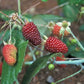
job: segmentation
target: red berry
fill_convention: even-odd
[[[59,52],[63,53],[67,53],[68,52],[68,48],[67,48],[66,44],[65,44],[60,40],[55,37],[49,37],[46,42],[45,45],[45,49],[50,52],[55,53],[59,53]]]
[[[61,27],[56,24],[53,29],[53,35],[60,36],[62,36],[62,34],[60,34],[60,31]],[[69,32],[65,30],[64,32],[64,36],[68,36],[70,33]]]
[[[2,51],[4,58],[7,63],[8,64],[12,66],[13,65],[16,63],[16,58],[17,48],[12,44],[8,44],[4,46]]]
[[[61,27],[56,24],[54,27],[53,31],[53,35],[59,36],[60,35],[60,31]]]
[[[2,73],[2,67],[3,63],[1,61],[0,66],[0,77]]]
[[[34,46],[35,44],[35,46],[40,44],[41,43],[41,39],[40,34],[38,30],[36,25],[32,22],[30,22],[25,25],[24,26],[22,29],[23,36],[24,36],[26,40],[29,40]]]
[[[57,56],[56,59],[56,61],[65,61],[65,59],[63,58],[65,58],[63,54],[61,57]],[[66,67],[66,65],[64,64],[62,64],[58,66],[65,68],[63,67]]]

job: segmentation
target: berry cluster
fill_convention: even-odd
[[[24,25],[22,29],[22,33],[25,39],[28,40],[30,41],[28,42],[30,42],[34,45],[36,46],[40,44],[41,42],[41,37],[36,25],[32,22],[28,22],[28,23]],[[51,36],[50,38],[49,36],[45,43],[45,45],[44,45],[46,50],[52,53],[59,53],[59,52],[64,54],[65,53],[69,52],[68,51],[68,47],[67,49],[66,43],[65,45],[62,41],[55,37]],[[16,58],[17,48],[12,44],[8,44],[4,46],[2,51],[4,58],[7,63],[8,64],[12,66],[13,65],[16,63]],[[58,37],[59,35],[59,34],[61,27],[57,25],[55,25],[53,30],[53,34],[57,35]],[[25,58],[25,59],[29,58],[28,54]]]

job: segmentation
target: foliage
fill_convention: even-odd
[[[16,11],[13,10],[0,10],[5,14],[6,14],[10,16],[10,15]],[[0,18],[5,21],[9,20],[9,18],[4,15],[0,13]]]
[[[68,3],[62,7],[62,16],[53,15],[49,14],[41,14],[35,15],[27,14],[21,15],[17,18],[19,18],[17,21],[14,17],[13,21],[10,16],[14,13],[15,15],[15,11],[13,10],[2,10],[1,9],[2,13],[0,13],[0,19],[4,20],[6,22],[9,22],[9,26],[11,21],[11,24],[12,22],[11,29],[6,31],[6,29],[0,29],[1,30],[3,30],[0,33],[0,45],[2,45],[3,41],[3,40],[7,42],[8,41],[10,37],[12,37],[11,40],[13,43],[15,39],[15,46],[16,46],[18,50],[17,57],[17,62],[14,66],[10,66],[4,61],[3,65],[3,69],[2,76],[1,84],[13,84],[14,82],[14,81],[18,84],[17,75],[21,72],[23,65],[24,60],[25,58],[25,54],[26,52],[32,55],[33,59],[32,61],[28,61],[28,65],[29,63],[30,65],[25,74],[22,81],[22,84],[29,84],[32,78],[43,68],[47,65],[47,62],[51,62],[55,63],[55,60],[52,60],[52,57],[57,56],[57,53],[54,54],[52,53],[48,55],[45,55],[44,51],[45,51],[44,47],[44,43],[45,39],[43,42],[44,36],[45,38],[51,36],[52,36],[52,30],[50,29],[48,29],[48,25],[51,20],[55,25],[58,22],[63,22],[65,20],[71,22],[73,22],[79,20],[78,17],[80,14],[80,9],[82,5],[83,3],[84,5],[84,0],[57,0],[58,4],[58,6],[62,5],[66,3]],[[41,35],[42,40],[43,41],[42,44],[38,46],[32,46],[29,42],[29,45],[27,40],[26,42],[22,34],[22,27],[25,25],[25,21],[30,21],[34,22],[34,23],[37,27]],[[68,46],[68,53],[65,54],[66,58],[67,57],[70,55],[76,58],[83,58],[84,54],[84,50],[81,49],[80,44],[81,44],[83,48],[84,44],[84,41],[80,42],[75,39],[77,41],[73,41],[73,42],[67,37],[61,37],[62,41]],[[84,24],[79,27],[80,32],[81,31],[84,31]],[[36,58],[35,53],[35,52],[39,52],[37,56]],[[47,3],[48,0],[42,0],[42,1]],[[75,37],[73,33],[72,33],[73,35],[71,36]],[[26,49],[27,47],[28,49],[28,50]],[[9,16],[10,18],[7,17]],[[10,33],[11,31],[11,35]],[[58,38],[60,38],[59,36]]]
[[[25,54],[25,52],[28,42],[24,41],[18,44],[18,55],[17,53],[18,58],[17,63],[16,62],[15,66],[9,66],[4,60],[3,68],[2,77],[1,84],[7,84],[5,83],[12,84],[13,84],[14,81],[18,82],[17,81],[17,77],[19,72],[20,74],[22,67],[23,63]]]
[[[79,31],[84,31],[84,24],[79,27]]]
[[[27,70],[27,71],[24,76],[23,79],[22,84],[29,84],[33,76],[34,77],[40,70],[41,69],[46,66],[46,63],[50,57],[53,57],[53,54],[52,54],[45,56],[41,57],[34,62]],[[31,73],[30,74],[30,72],[31,72]]]
[[[71,56],[79,58],[83,58],[84,54],[84,50],[83,52],[78,45],[76,44],[78,43],[73,43],[67,39],[65,37],[64,41],[68,47],[68,53],[64,55],[67,55],[65,56],[71,55]],[[81,43],[83,44],[83,42]],[[83,46],[84,46],[84,45],[83,45]]]

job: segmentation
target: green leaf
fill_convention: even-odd
[[[15,13],[15,11],[13,10],[1,10],[3,13],[9,16],[10,15],[13,13]],[[4,15],[0,13],[0,18],[6,21],[10,19],[8,18]]]
[[[45,56],[41,57],[38,59],[29,67],[28,68],[23,78],[22,84],[29,84],[31,80],[40,70],[41,69],[46,65],[46,63],[50,57],[54,56],[56,54],[52,54]]]
[[[69,55],[73,52],[75,52],[75,48],[77,47],[77,44],[75,43],[72,44],[69,40],[70,39],[68,39],[65,37],[64,36],[63,42],[67,45],[68,49],[68,52],[64,55],[67,56]]]
[[[40,1],[46,2],[49,0],[42,0]]]
[[[79,29],[80,31],[84,31],[84,24],[80,26]]]
[[[2,77],[1,84],[13,84],[14,81],[17,81],[18,72],[19,74],[21,71],[24,59],[26,49],[28,42],[26,41],[22,42],[18,45],[18,53],[17,57],[18,55],[17,63],[13,66],[9,66],[4,60],[3,66]]]
[[[64,16],[72,21],[76,20],[79,12],[79,10],[76,6],[72,5],[67,5],[63,7],[63,10]]]
[[[70,1],[68,0],[57,0],[57,1],[59,5],[65,3]]]
[[[37,15],[32,17],[32,21],[36,24],[39,31],[41,35],[41,36],[46,35],[50,35],[50,31],[46,26],[47,23],[39,16]]]
[[[29,21],[31,21],[31,19],[33,16],[34,15],[26,14],[22,16],[24,17],[23,18]]]
[[[52,21],[56,22],[66,20],[63,18],[58,16],[52,15],[36,15],[32,17],[32,21],[37,25],[38,29],[41,34],[41,35],[45,35],[49,36],[50,34],[50,30],[45,26],[49,23],[48,22]],[[42,27],[42,25],[43,25],[43,26]]]
[[[3,40],[6,41],[9,37],[10,34],[9,31],[6,32],[3,38],[4,31],[3,31],[1,32],[0,33],[0,46],[3,42]]]
[[[13,42],[15,38],[16,43],[16,47],[19,43],[20,42],[24,39],[23,38],[22,31],[17,29],[15,29],[14,31],[13,29],[12,36],[12,37]]]
[[[68,46],[68,52],[64,55],[67,56],[73,52],[75,52],[76,45],[70,45],[72,46]]]
[[[70,0],[70,3],[73,4],[79,4],[77,5],[81,4],[80,5],[84,4],[84,0]]]
[[[75,57],[82,58],[84,58],[84,51],[74,51],[76,52],[72,52],[71,55]]]
[[[48,23],[48,22],[52,21],[56,22],[65,20],[65,18],[59,16],[53,15],[48,15],[50,14],[46,15],[36,15],[39,17],[44,20],[44,21]]]
[[[61,4],[65,4],[63,3],[69,2],[69,4],[75,4],[73,5],[79,4],[77,5],[81,4],[80,5],[84,4],[84,0],[57,0],[58,4],[60,5]]]

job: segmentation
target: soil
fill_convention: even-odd
[[[55,69],[50,71],[47,66],[46,68],[45,68],[40,71],[32,80],[30,84],[50,84],[47,82],[47,78],[50,76],[52,76],[52,77],[54,80],[55,81],[59,80],[72,74],[80,69],[80,67],[73,65],[66,65],[68,66],[64,68],[58,67],[60,66],[55,65]],[[57,6],[56,0],[50,0],[46,3],[41,2],[41,4],[34,8],[30,10],[28,13],[39,14],[43,14],[48,10],[56,6]],[[84,84],[84,71],[82,71],[82,72],[75,76],[59,83],[57,84]],[[0,0],[0,10],[6,9],[5,10],[11,9],[16,11],[18,10],[17,7],[17,0]],[[83,24],[84,24],[84,21],[82,20],[81,19],[78,23],[76,22],[72,23],[72,30],[77,37],[81,40],[84,40],[84,36],[83,38],[84,32],[79,32],[78,30],[80,25]],[[38,0],[21,0],[21,4],[22,12],[23,12],[38,2],[40,1]],[[24,76],[26,69],[27,67],[28,69],[28,66],[24,66],[26,67],[23,67],[22,72],[18,75],[18,79],[20,83],[21,84],[22,78]],[[61,9],[57,9],[53,11],[48,14],[61,15]],[[32,12],[31,10],[32,10],[34,11]],[[1,55],[0,58],[1,60]]]
[[[49,84],[51,83],[47,82],[48,77],[51,76],[52,76],[53,80],[54,78],[54,82],[55,82],[70,75],[80,70],[80,67],[73,65],[68,65],[64,68],[60,67],[57,65],[55,65],[55,69],[51,70],[48,69],[48,66],[40,71],[32,80],[30,84]],[[84,71],[82,71],[82,72],[73,77],[63,81],[57,84],[84,84],[84,78],[83,80],[84,76],[83,73],[84,75]],[[25,69],[23,68],[22,72],[19,74],[18,79],[20,83],[21,84],[21,81],[23,80],[21,80],[24,74],[26,68],[28,68],[28,66],[25,66]]]

